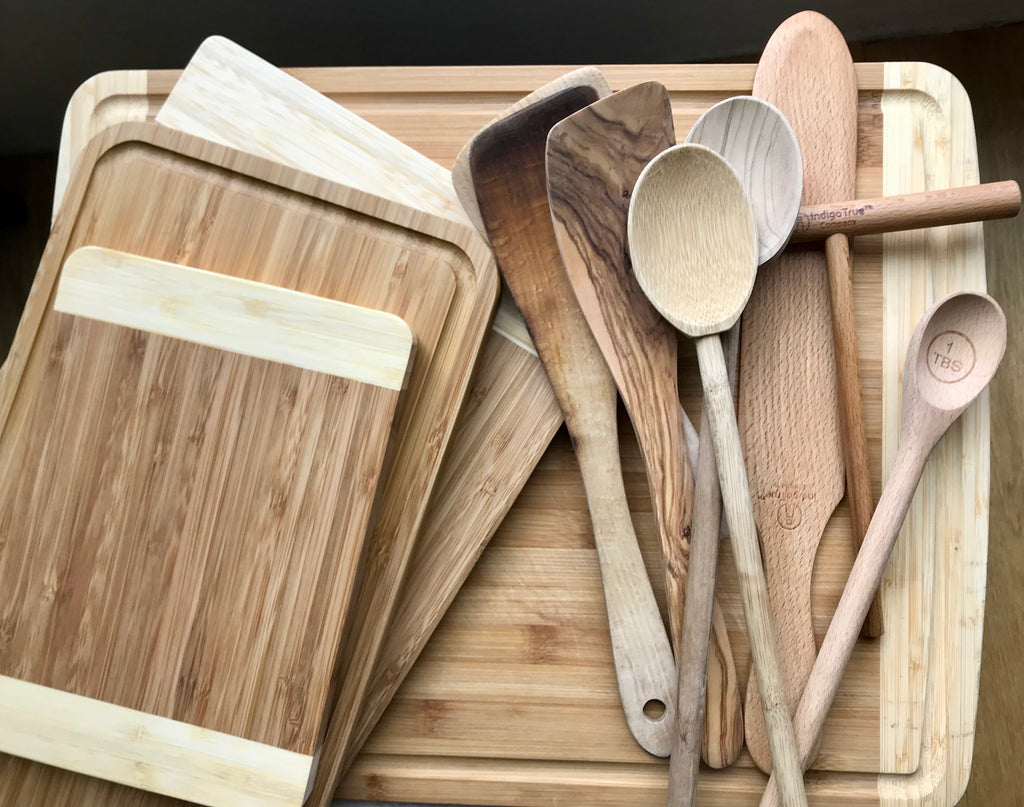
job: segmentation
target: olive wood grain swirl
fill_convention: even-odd
[[[618,683],[628,725],[639,743],[653,755],[669,755],[674,711],[675,668],[670,645],[634,533],[624,487],[618,450],[615,384],[576,300],[559,254],[548,205],[545,168],[545,143],[551,126],[598,99],[590,88],[573,87],[558,91],[485,128],[474,137],[469,150],[469,165],[477,204],[500,269],[522,313],[566,419],[582,472],[601,569]],[[652,701],[664,704],[664,714],[645,712]]]
[[[690,506],[694,482],[684,452],[677,374],[677,332],[651,305],[634,278],[628,256],[626,225],[629,198],[638,175],[650,159],[675,142],[669,93],[659,82],[647,82],[616,93],[555,124],[547,139],[548,195],[560,251],[579,304],[614,378],[635,428],[654,506],[664,560],[670,624],[676,660],[686,656],[691,667],[700,667],[699,686],[688,686],[677,693],[677,714],[696,712],[693,731],[698,757],[702,737],[713,767],[731,765],[743,747],[742,709],[725,621],[713,596],[720,516],[714,518],[708,567],[700,572],[710,579],[710,595],[696,602],[704,622],[710,625],[713,605],[717,613],[714,656],[717,704],[707,714],[714,722],[704,724],[704,682],[709,639],[703,635],[703,659],[683,650],[684,604],[686,597],[690,546]]]

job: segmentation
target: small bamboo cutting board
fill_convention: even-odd
[[[556,438],[340,789],[338,797],[510,805],[548,805],[552,799],[599,804],[664,804],[668,767],[637,750],[618,707],[596,561],[581,483],[565,433]],[[876,643],[861,642],[842,686],[808,792],[816,805],[954,805],[966,785],[972,750],[983,607],[988,505],[988,398],[969,410],[934,454],[882,585],[888,632]],[[929,303],[956,288],[984,289],[984,265],[980,224],[855,239],[854,287],[872,471],[877,490],[894,456],[899,423],[899,373],[907,340]],[[977,163],[969,102],[955,78],[927,64],[857,65],[860,98],[857,194],[875,196],[977,183]],[[525,94],[567,71],[565,67],[302,69],[289,72],[446,166],[471,135]],[[65,175],[88,136],[111,120],[152,118],[176,78],[175,71],[102,74],[86,84],[71,103],[62,144],[61,175]],[[682,136],[706,107],[730,95],[751,92],[754,65],[601,66],[615,90],[648,80],[663,81],[672,93],[676,131]],[[168,801],[7,757],[0,768],[0,792],[9,799],[74,802],[85,807],[155,807]],[[843,502],[825,532],[813,578],[814,626],[820,641],[851,562],[848,510]],[[623,461],[636,524],[657,593],[662,593],[655,526],[636,444],[623,434]],[[745,754],[731,770],[701,773],[700,800],[721,805],[755,805],[766,780]],[[722,603],[741,676],[749,665],[731,556],[725,544],[720,565]],[[695,361],[684,356],[681,393],[692,418],[700,411]],[[413,619],[418,604],[402,599],[401,610]],[[531,422],[533,409],[521,409],[520,421]]]

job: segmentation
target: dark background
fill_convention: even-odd
[[[478,64],[550,64],[691,62],[758,54],[778,23],[807,4],[790,0],[660,0],[611,3],[606,0],[518,0],[498,3],[469,0],[365,0],[361,2],[321,0],[178,0],[161,3],[119,0],[0,0],[0,155],[56,152],[64,107],[75,88],[89,76],[108,69],[182,68],[203,38],[215,33],[227,36],[279,66]],[[1024,20],[1022,0],[830,0],[811,4],[834,20],[852,43],[917,34],[973,29],[997,23]]]

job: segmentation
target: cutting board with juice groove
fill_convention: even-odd
[[[668,765],[639,752],[618,712],[595,554],[588,533],[585,499],[565,433],[558,435],[337,793],[339,797],[510,805],[548,805],[552,797],[586,803],[664,804]],[[808,793],[820,805],[954,805],[966,785],[972,751],[983,611],[988,509],[988,411],[985,397],[945,439],[933,456],[882,585],[887,635],[859,645],[826,729],[818,772],[810,777]],[[917,319],[931,302],[954,288],[985,288],[980,224],[948,228],[855,239],[854,284],[872,472],[877,487],[896,453],[901,356]],[[858,196],[885,195],[977,183],[976,149],[969,102],[957,80],[930,64],[858,64],[860,94]],[[565,72],[563,67],[302,69],[289,72],[447,166],[467,138],[522,95]],[[703,110],[720,99],[751,90],[755,65],[601,66],[615,90],[649,79],[665,82],[672,94],[676,131],[685,133]],[[151,117],[173,84],[176,72],[107,73],[89,81],[73,100],[64,133],[80,144],[89,128],[116,115]],[[86,807],[142,805],[162,799],[5,758],[0,792],[74,798]],[[833,517],[822,541],[813,581],[814,625],[820,642],[850,564],[849,519],[845,501]],[[754,805],[766,780],[745,754],[730,771],[702,771],[700,797],[723,805]],[[657,558],[657,539],[638,450],[623,434],[624,465],[638,532],[648,558]],[[719,590],[741,675],[749,664],[732,559],[724,543]],[[681,370],[683,402],[693,418],[700,413],[695,357],[686,356]],[[76,148],[62,148],[62,165],[69,165]],[[660,597],[659,571],[651,563],[652,581]]]
[[[158,735],[148,724],[108,720],[96,702],[160,718],[175,750],[158,747],[138,764],[119,747],[129,769],[119,779],[210,803],[235,803],[234,782],[257,782],[287,763],[289,789],[253,803],[301,804],[315,766],[348,608],[367,563],[363,545],[385,456],[381,444],[374,466],[359,459],[362,442],[380,434],[366,408],[394,413],[394,403],[357,396],[350,383],[312,381],[275,363],[253,369],[221,351],[197,351],[185,344],[53,312],[54,290],[64,287],[63,259],[84,244],[177,264],[243,284],[254,281],[285,294],[366,306],[407,320],[420,348],[395,428],[397,457],[422,431],[435,440],[451,426],[459,400],[440,406],[463,389],[492,310],[497,284],[478,283],[465,240],[468,230],[375,197],[149,124],[128,124],[106,131],[92,143],[54,228],[9,357],[1,386],[0,574],[5,590],[0,676],[91,700],[96,727],[110,723],[108,734],[130,732],[130,749]],[[106,734],[97,728],[95,747],[89,733],[72,739],[85,753],[84,769],[102,774]],[[38,721],[48,761],[65,765],[60,722]],[[247,295],[241,301],[251,318],[263,317],[281,304]],[[157,313],[189,311],[183,289],[157,305]],[[184,753],[197,742],[196,759],[234,754],[210,773]],[[178,788],[171,764],[199,772],[194,787]],[[322,338],[319,352],[354,351],[379,364],[365,346],[332,345]],[[33,747],[24,736],[6,736],[4,750]],[[251,745],[282,749],[276,758],[252,757]],[[275,339],[282,351],[296,339],[292,326]],[[355,419],[343,417],[348,402],[358,403]],[[357,546],[345,530],[359,528]],[[203,795],[211,782],[222,795]],[[249,743],[235,749],[224,737]],[[5,731],[24,732],[5,719]]]

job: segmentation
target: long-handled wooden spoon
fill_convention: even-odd
[[[813,760],[822,727],[857,639],[858,632],[879,583],[928,458],[942,436],[988,384],[1002,360],[1006,344],[1006,323],[1004,313],[989,295],[962,291],[942,299],[923,316],[910,340],[903,372],[902,422],[896,459],[816,660],[794,718],[802,764],[806,768]],[[774,774],[762,799],[762,807],[779,803]]]
[[[769,743],[786,805],[806,805],[806,796],[778,664],[775,639],[733,404],[719,334],[737,321],[750,294],[757,269],[757,241],[752,213],[740,180],[728,163],[713,150],[687,143],[666,150],[648,164],[638,180],[631,199],[628,220],[628,238],[634,270],[640,286],[657,309],[682,332],[694,337],[727,519],[732,540],[751,651],[762,692]]]
[[[811,582],[816,552],[825,527],[844,494],[843,445],[828,274],[822,248],[810,246],[787,250],[771,268],[761,272],[743,319],[738,412],[744,451],[749,461],[750,481],[774,619],[780,633],[780,654],[788,704],[794,709],[814,662],[816,647],[811,608]],[[767,43],[754,78],[753,95],[771,102],[785,115],[796,134],[803,154],[804,203],[844,200],[854,195],[857,122],[857,86],[846,43],[828,19],[815,12],[801,12],[782,23]],[[748,682],[745,725],[748,750],[759,767],[768,772],[771,764],[758,702],[758,687]]]
[[[675,668],[671,649],[633,529],[624,488],[618,449],[615,388],[613,379],[577,303],[558,252],[548,204],[545,169],[545,149],[548,132],[557,122],[597,100],[596,93],[576,87],[553,92],[480,131],[470,143],[469,168],[480,215],[501,271],[523,315],[566,418],[583,477],[600,562],[619,689],[629,727],[640,745],[655,755],[666,756],[670,751],[674,709]]]
[[[679,672],[682,623],[699,607],[705,622],[710,622],[713,603],[714,568],[711,572],[711,596],[701,603],[688,602],[684,589],[687,585],[690,515],[693,482],[684,453],[677,373],[677,332],[650,304],[632,273],[627,252],[626,223],[630,193],[644,165],[675,141],[668,90],[658,82],[648,82],[620,91],[566,118],[552,128],[547,141],[547,188],[555,230],[566,271],[584,315],[607,362],[634,425],[648,479],[663,551],[670,625]],[[713,761],[731,765],[743,747],[742,708],[724,617],[719,613],[715,660],[717,679],[723,681],[723,701],[707,712],[714,720],[703,733]],[[679,689],[676,702],[677,713],[696,711],[698,721],[692,725],[696,751],[701,747],[704,687]],[[718,552],[718,519],[711,537],[714,559]],[[709,636],[703,638],[705,663]]]
[[[724,100],[705,111],[689,132],[686,141],[711,148],[725,158],[737,173],[750,202],[758,241],[758,262],[761,266],[775,257],[785,246],[793,227],[802,194],[802,165],[796,138],[782,114],[765,101],[742,96]],[[709,694],[713,693],[714,669],[707,669],[710,605],[714,592],[718,553],[718,537],[721,514],[720,488],[711,440],[701,440],[698,458],[690,552],[690,569],[681,650],[676,653],[679,681],[677,696],[677,735],[669,770],[669,805],[693,805],[696,799],[699,764],[697,727],[701,726],[704,698],[687,697],[687,693],[702,692],[706,680]],[[731,387],[738,371],[739,321],[729,331],[728,371]],[[707,406],[702,413],[701,435],[710,434]]]

